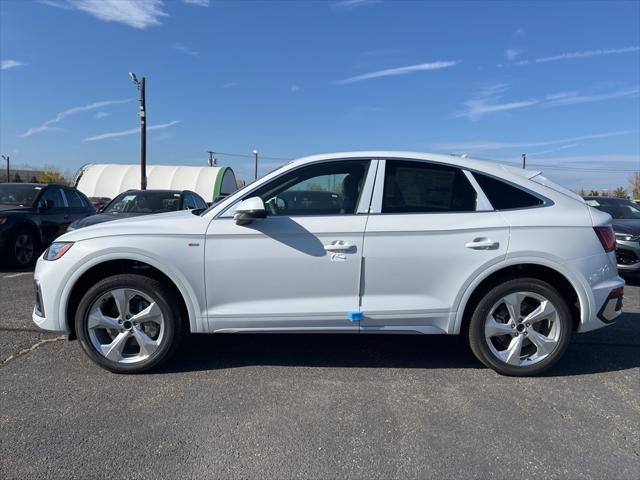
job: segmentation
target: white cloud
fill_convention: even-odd
[[[196,56],[196,57],[200,54],[196,51],[192,50],[186,46],[179,42],[175,42],[171,45],[173,49],[185,54],[192,56]]]
[[[105,118],[110,115],[110,113],[102,111],[95,113],[95,118],[97,119],[101,119]]]
[[[140,132],[140,128],[133,128],[133,129],[122,131],[105,133],[89,137],[83,139],[84,142],[101,140],[106,139],[124,136],[134,135]],[[165,124],[160,124],[147,127],[147,131],[150,131],[168,128],[180,122],[179,120],[175,120]]]
[[[333,3],[333,8],[343,10],[352,10],[356,8],[380,2],[377,0],[341,0]]]
[[[30,128],[27,131],[20,135],[20,137],[28,137],[34,134],[43,132],[45,131],[60,130],[60,128],[52,125],[60,122],[66,117],[87,111],[101,108],[112,105],[127,103],[131,101],[131,99],[124,100],[117,100],[99,101],[83,106],[72,108],[58,113],[55,118],[48,120],[39,126]]]
[[[562,145],[556,148],[544,150],[543,151],[533,152],[526,154],[529,156],[538,156],[547,155],[545,154],[553,153],[567,149],[574,148],[580,145],[578,144],[580,143],[571,143],[573,144]]]
[[[6,70],[12,68],[23,66],[26,64],[20,61],[9,59],[6,60],[2,60],[0,64],[1,71],[2,70]]]
[[[67,0],[55,2],[50,0],[42,1],[43,4],[65,9],[72,9],[82,11],[104,21],[121,23],[135,28],[144,29],[151,26],[156,26],[161,24],[160,18],[167,16],[163,9],[164,4],[162,0]]]
[[[184,2],[183,3],[196,6],[207,7],[210,5],[210,0],[181,0]]]
[[[583,92],[575,91],[568,91],[549,94],[541,98],[533,98],[522,100],[516,100],[508,102],[500,102],[508,88],[505,84],[498,84],[493,86],[485,87],[479,90],[476,97],[464,102],[465,109],[454,113],[453,117],[466,117],[472,120],[476,120],[487,114],[504,111],[525,108],[537,105],[547,107],[556,107],[588,103],[624,98],[635,98],[640,96],[640,87],[635,87],[606,92],[594,92],[593,88]]]
[[[432,145],[438,150],[455,151],[477,151],[496,150],[520,148],[540,147],[549,146],[572,143],[588,140],[615,137],[629,134],[631,131],[615,131],[554,140],[532,142],[506,142],[492,141],[464,142],[441,144]]]
[[[509,61],[513,61],[523,53],[523,50],[515,48],[508,48],[505,52],[505,56]]]
[[[353,83],[370,79],[391,76],[403,75],[420,71],[426,71],[442,69],[454,66],[460,63],[459,61],[438,61],[430,63],[426,63],[382,70],[359,75],[334,82],[337,85]]]
[[[545,106],[561,106],[595,102],[621,98],[630,98],[637,97],[640,93],[640,88],[632,88],[597,94],[580,94],[577,92],[564,92],[560,94],[550,95],[545,103]]]
[[[515,38],[521,38],[525,36],[525,32],[524,28],[520,27],[519,27],[512,33],[512,37]]]
[[[454,116],[462,116],[475,120],[489,113],[501,112],[524,108],[537,104],[539,101],[535,99],[503,103],[493,103],[487,99],[480,99],[476,100],[469,100],[463,103],[467,108],[466,110],[458,113]]]
[[[300,87],[296,84],[292,84],[290,88],[290,90],[293,94],[294,93],[300,90]]]
[[[556,55],[545,57],[540,57],[533,60],[524,60],[517,62],[517,65],[528,65],[532,63],[543,63],[566,60],[570,59],[583,58],[612,55],[618,54],[631,53],[640,51],[640,46],[631,46],[627,47],[614,49],[603,49],[591,50],[576,52],[567,52]]]
[[[454,113],[454,117],[466,117],[472,120],[476,120],[489,113],[501,112],[524,108],[537,104],[540,100],[532,99],[508,102],[498,102],[509,88],[506,84],[501,83],[482,87],[478,92],[476,98],[468,100],[462,104],[466,107],[463,111]]]
[[[222,88],[232,88],[237,86],[238,84],[237,82],[233,81],[231,82],[229,82],[222,85]]]

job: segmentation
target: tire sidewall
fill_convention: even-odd
[[[76,334],[83,350],[92,360],[102,367],[116,373],[140,373],[154,368],[169,356],[175,349],[180,338],[180,315],[176,307],[167,301],[170,295],[166,288],[157,280],[140,275],[125,274],[109,277],[100,281],[86,292],[79,303],[75,319]],[[164,325],[163,340],[157,350],[146,360],[133,364],[123,364],[109,360],[96,350],[89,337],[88,320],[89,310],[94,301],[106,293],[117,288],[129,288],[141,291],[150,297],[160,308],[164,317]]]
[[[37,257],[37,247],[36,238],[30,230],[24,228],[20,228],[14,232],[8,245],[9,260],[12,266],[20,268],[26,268],[32,265]],[[21,235],[26,235],[30,238],[33,250],[32,255],[28,262],[23,264],[19,262],[16,253],[16,244]]]
[[[552,367],[564,354],[572,336],[572,323],[570,311],[567,303],[557,291],[547,283],[537,279],[528,278],[511,280],[493,288],[481,299],[472,317],[469,327],[469,342],[474,353],[485,365],[503,375],[518,376],[525,376],[536,375]],[[497,359],[490,349],[484,335],[485,322],[490,310],[498,300],[507,295],[519,291],[528,291],[542,295],[552,303],[556,309],[561,328],[560,336],[556,349],[545,359],[531,366],[514,366]]]

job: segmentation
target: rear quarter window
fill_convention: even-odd
[[[521,189],[502,181],[486,175],[475,172],[472,173],[475,178],[495,210],[506,210],[533,207],[542,205],[543,201],[539,198]]]

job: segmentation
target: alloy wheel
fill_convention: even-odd
[[[527,291],[518,291],[504,296],[494,304],[486,318],[484,328],[485,339],[492,354],[498,359],[505,363],[515,366],[525,366],[537,364],[553,353],[558,346],[560,339],[562,326],[557,309],[549,300],[542,295]]]
[[[33,257],[34,253],[34,245],[33,241],[31,237],[28,233],[24,232],[18,235],[15,241],[14,248],[14,252],[15,258],[19,265],[26,265],[30,263]]]
[[[146,294],[136,289],[124,288],[110,290],[99,297],[94,301],[88,311],[86,322],[91,343],[95,350],[107,359],[117,363],[130,364],[145,361],[157,351],[163,341],[165,328],[165,321],[164,316],[158,304]]]

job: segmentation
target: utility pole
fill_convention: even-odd
[[[526,167],[526,153],[523,153],[522,156],[522,168],[525,169]]]
[[[141,148],[140,152],[141,174],[141,189],[145,191],[147,186],[146,167],[146,109],[145,86],[145,76],[138,80],[134,72],[129,72],[129,75],[134,83],[137,87],[140,93],[140,110],[139,114],[140,118],[141,136]]]
[[[7,180],[8,184],[11,180],[10,179],[10,157],[8,156],[2,155],[2,157],[7,163],[7,171],[6,169]]]
[[[217,161],[214,155],[216,153],[212,151],[207,151],[208,155],[209,153],[209,158],[208,162],[210,167],[212,167],[216,165],[217,163]]]
[[[254,180],[257,180],[258,174],[258,151],[255,149],[253,149],[252,153],[254,154],[255,158],[254,178]]]

